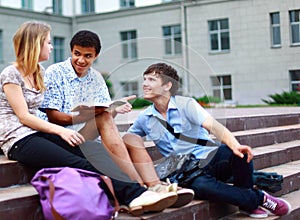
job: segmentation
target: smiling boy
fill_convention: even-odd
[[[204,162],[214,151],[215,153],[201,174],[190,181],[187,187],[194,190],[196,199],[207,200],[228,203],[239,207],[241,211],[254,218],[265,218],[269,216],[267,210],[275,215],[281,216],[289,213],[291,209],[290,205],[287,201],[272,196],[263,191],[253,188],[253,164],[252,160],[253,156],[252,150],[250,146],[240,144],[231,132],[216,120],[192,98],[180,96],[176,95],[179,84],[179,77],[176,70],[171,66],[165,63],[156,63],[149,66],[143,74],[143,85],[144,99],[151,101],[153,104],[140,113],[137,119],[129,129],[128,132],[141,136],[153,141],[160,152],[163,156],[168,157],[173,153],[178,154],[186,154],[191,153],[197,159]],[[205,145],[198,142],[190,142],[179,137],[183,136],[190,138],[212,141],[210,135],[211,133],[223,144],[215,147]],[[124,137],[125,142],[130,141],[132,146],[138,149],[145,148],[142,141],[138,137],[135,141],[126,134]],[[178,138],[170,132],[159,120],[169,124],[179,136]],[[233,176],[234,184],[230,186],[226,181]],[[177,179],[179,186],[182,183]]]
[[[101,48],[101,43],[97,34],[88,30],[81,30],[76,33],[70,41],[71,57],[62,62],[57,63],[50,66],[46,69],[44,80],[47,88],[44,95],[44,100],[40,108],[45,113],[49,121],[78,131],[86,140],[92,141],[101,136],[101,141],[111,157],[124,173],[128,175],[133,182],[137,181],[142,186],[146,185],[149,187],[159,185],[161,183],[156,174],[153,166],[143,167],[139,169],[132,162],[131,158],[115,124],[113,118],[118,113],[125,113],[130,111],[132,106],[128,103],[118,107],[111,111],[107,111],[103,108],[95,108],[90,109],[82,108],[76,113],[72,112],[73,108],[80,103],[106,103],[111,101],[107,86],[101,74],[91,66],[99,56]],[[179,195],[175,202],[180,202],[181,206],[191,201],[193,194],[192,190],[188,191],[186,190],[184,194],[190,195],[188,199],[182,198]],[[103,168],[96,158],[92,164],[101,171]],[[120,179],[118,173],[110,172],[110,177]],[[166,196],[173,192],[165,191]],[[132,97],[126,97],[126,101]],[[86,158],[91,162],[92,158]],[[121,181],[128,181],[127,177],[126,180],[121,179]],[[174,191],[177,197],[176,188]],[[42,118],[46,119],[45,114]]]

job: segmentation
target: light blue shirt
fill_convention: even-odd
[[[71,64],[71,58],[70,58],[62,62],[49,66],[46,70],[44,77],[45,85],[47,89],[44,94],[44,100],[41,106],[40,105],[40,110],[44,112],[46,108],[53,109],[66,113],[71,114],[71,110],[80,103],[102,103],[111,101],[110,95],[104,79],[101,74],[92,68],[89,69],[87,75],[83,77],[78,77],[73,68]],[[44,119],[47,120],[46,114],[39,112],[39,116]]]
[[[155,109],[154,105],[148,106],[148,108],[141,112],[133,124],[128,131],[130,133],[134,133],[142,137],[146,136],[147,140],[152,140],[158,148],[160,152],[163,156],[169,156],[172,152],[181,153],[192,153],[199,159],[205,159],[210,152],[217,148],[215,147],[210,147],[202,146],[181,140],[176,138],[158,121],[156,117],[163,119],[162,115]],[[173,128],[176,133],[184,134],[185,136],[207,140],[211,140],[209,133],[206,129],[201,126],[203,122],[210,114],[192,98],[180,96],[171,97],[168,107],[167,114],[167,121]]]

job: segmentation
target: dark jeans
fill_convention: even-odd
[[[132,182],[128,176],[124,174],[112,160],[100,142],[88,141],[78,147],[72,147],[57,135],[55,135],[39,132],[28,136],[20,140],[14,144],[8,155],[10,160],[12,159],[31,167],[38,169],[52,167],[71,167],[83,169],[106,175],[111,177],[116,196],[120,203],[127,205],[135,198],[147,190],[136,182]],[[106,188],[107,195],[110,192]]]
[[[249,211],[256,209],[263,203],[264,194],[260,191],[253,189],[253,180],[252,176],[253,170],[253,162],[247,163],[247,156],[240,158],[234,155],[231,149],[230,149],[225,145],[221,145],[213,159],[210,162],[204,169],[204,173],[193,181],[190,186],[195,192],[195,198],[203,200],[209,200],[211,201],[228,203],[237,206],[242,210]],[[232,185],[227,184],[226,181],[231,177],[233,177],[234,184]]]

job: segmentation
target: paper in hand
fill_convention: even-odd
[[[83,103],[79,104],[74,108],[70,111],[74,112],[79,111],[81,109],[91,110],[95,108],[106,108],[106,111],[111,111],[115,109],[117,107],[122,105],[126,103],[126,101],[117,100],[115,101],[104,103]]]

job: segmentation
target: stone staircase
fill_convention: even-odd
[[[274,195],[283,197],[290,202],[292,206],[292,211],[289,215],[281,217],[271,216],[266,219],[300,219],[300,112],[300,107],[295,107],[292,112],[288,111],[275,109],[264,112],[261,108],[259,111],[264,113],[256,114],[251,114],[252,110],[238,110],[224,117],[216,117],[219,121],[228,127],[242,144],[247,144],[253,147],[254,155],[254,165],[256,170],[260,170],[268,172],[276,172],[284,176],[283,189]],[[14,161],[7,160],[3,155],[0,155],[0,220],[38,220],[43,219],[37,191],[28,183],[34,174],[34,172]],[[238,213],[236,207],[227,204],[223,204],[204,201],[194,200],[193,202],[181,208],[175,209],[167,209],[160,213],[153,213],[145,214],[142,219],[152,220],[166,220],[193,219],[214,220],[219,219],[228,220],[251,219]],[[151,142],[147,142],[147,149],[154,161],[161,157]],[[130,120],[134,120],[137,115],[130,115],[126,123],[116,120],[119,128],[121,132],[127,129]],[[141,219],[127,214],[121,213],[117,219],[128,220]]]

